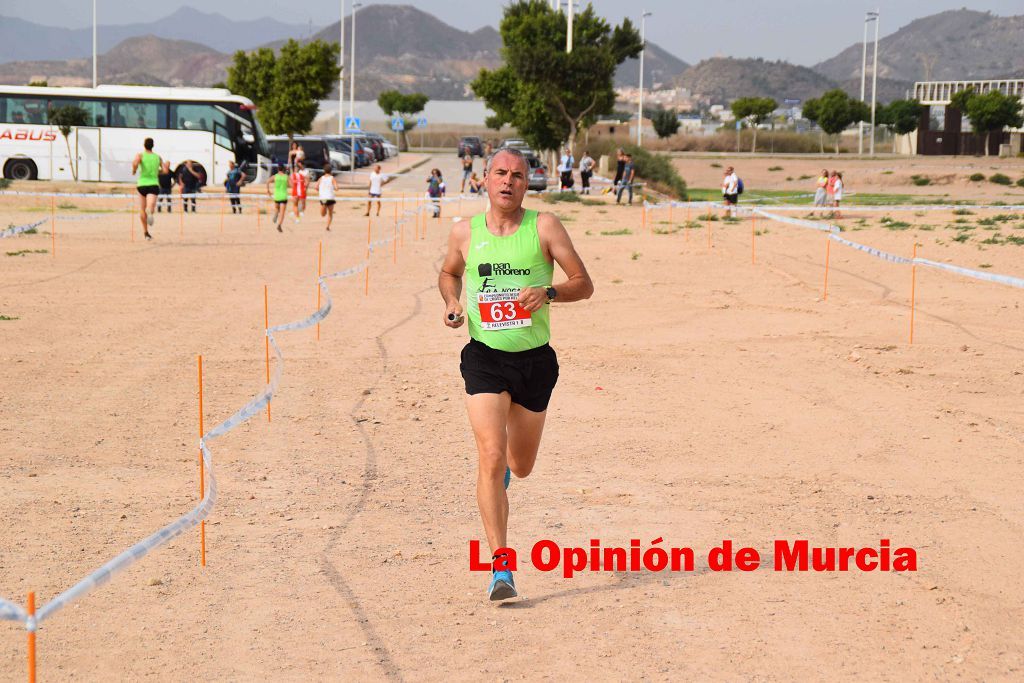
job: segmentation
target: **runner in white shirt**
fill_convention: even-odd
[[[326,230],[330,232],[330,227],[333,220],[335,205],[336,203],[335,192],[337,188],[336,181],[332,172],[332,167],[330,163],[325,163],[324,168],[324,174],[319,180],[317,184],[317,190],[321,206],[320,209],[321,216],[327,216],[327,221]]]
[[[377,199],[377,209],[376,216],[380,215],[383,178],[380,165],[376,165],[373,173],[370,174],[369,185],[369,199],[366,212],[363,216],[369,216],[373,200]]]
[[[722,188],[723,200],[726,206],[726,210],[722,217],[728,217],[735,214],[736,208],[738,202],[739,182],[739,178],[735,173],[733,167],[729,166],[725,171],[722,183]]]
[[[835,210],[833,214],[833,218],[841,218],[840,209],[840,203],[843,198],[844,186],[841,173],[836,170],[835,175],[836,179],[834,183],[833,196],[833,206]]]

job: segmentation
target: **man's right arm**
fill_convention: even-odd
[[[461,327],[464,323],[463,310],[459,301],[461,294],[463,277],[465,269],[465,260],[461,247],[468,242],[470,230],[468,221],[464,221],[455,225],[450,233],[447,253],[439,274],[438,281],[439,291],[445,304],[444,323],[447,327],[456,328]],[[450,319],[451,314],[455,316],[454,320]]]

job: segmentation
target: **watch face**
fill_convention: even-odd
[[[556,290],[552,287],[548,287],[546,290],[547,299],[552,300],[555,298],[556,294]]]

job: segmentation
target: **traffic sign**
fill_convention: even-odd
[[[404,131],[405,128],[404,119],[400,117],[394,117],[391,122],[391,129],[394,131]]]
[[[427,118],[422,116],[418,119],[417,123],[417,127],[422,128],[426,127],[428,124]]]
[[[361,119],[357,117],[345,117],[345,128],[346,132],[357,132],[361,131]]]

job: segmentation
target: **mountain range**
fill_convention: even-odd
[[[232,51],[260,46],[279,47],[286,39],[339,41],[339,22],[318,30],[268,19],[238,21],[185,7],[156,23],[101,27],[99,69],[101,82],[207,86],[225,80]],[[496,68],[502,63],[500,34],[491,26],[464,32],[412,6],[373,5],[360,10],[356,18],[356,98],[373,100],[382,89],[423,92],[434,99],[471,99],[468,84],[482,68]],[[1002,17],[962,8],[918,19],[879,41],[879,100],[885,101],[906,96],[914,80],[1024,77],[1024,16]],[[716,102],[752,95],[805,100],[837,86],[859,96],[861,48],[859,42],[811,68],[780,61],[715,57],[692,66],[672,55],[669,49],[649,42],[645,56],[644,85],[651,88],[682,87]],[[19,84],[42,78],[56,85],[83,85],[91,82],[91,31],[53,28],[0,16],[0,82]],[[617,69],[615,86],[637,86],[639,66],[636,60],[628,60]],[[345,23],[346,39],[351,35],[350,16]],[[349,68],[351,44],[344,45]]]

